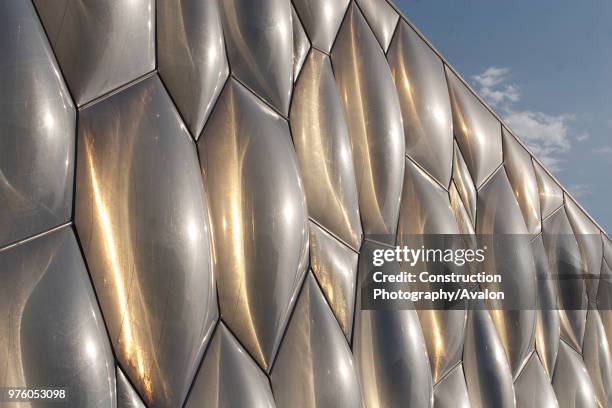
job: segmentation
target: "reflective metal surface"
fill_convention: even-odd
[[[379,42],[382,48],[386,51],[393,36],[400,17],[395,10],[389,4],[386,0],[356,0],[356,1]]]
[[[350,0],[293,0],[293,3],[311,42],[313,47],[327,53],[331,51],[332,46]]]
[[[457,144],[455,143],[453,162],[453,167],[452,178],[459,194],[463,201],[463,204],[470,218],[473,225],[475,225],[476,219],[476,189],[472,181],[469,171]]]
[[[310,222],[310,266],[336,318],[346,337],[350,340],[352,330],[355,300],[358,254],[341,243],[313,222]]]
[[[286,0],[219,0],[221,5],[226,45],[231,72],[247,86],[282,113],[286,115],[288,111],[293,81],[293,39],[292,8],[290,2]]]
[[[462,364],[459,364],[448,373],[434,388],[434,408],[470,408],[470,403]]]
[[[476,187],[480,186],[495,170],[502,162],[502,150],[501,125],[498,121],[490,112],[471,92],[451,70],[446,67],[446,74],[451,101],[454,132],[457,142]]]
[[[209,196],[214,240],[214,259],[222,317],[230,329],[264,369],[269,369],[279,344],[301,280],[306,270],[308,249],[308,225],[304,192],[287,122],[232,78],[226,86],[198,144],[204,181]]]
[[[156,407],[181,404],[191,382],[209,333],[217,316],[206,201],[203,191],[195,146],[158,78],[154,76],[80,111],[77,171],[75,222],[114,349],[123,369],[147,404]]]
[[[293,8],[292,9],[293,42],[293,78],[295,82],[298,77],[309,50],[310,48],[310,43],[298,16]]]
[[[603,407],[612,405],[612,361],[610,344],[604,328],[603,323],[597,310],[593,309],[588,311],[583,346],[583,360],[595,390],[598,405]]]
[[[220,19],[218,0],[201,1],[197,0],[157,0],[158,67],[159,73],[193,137],[198,137],[208,117],[229,73],[225,50],[223,31]]]
[[[293,139],[299,163],[307,199],[309,215],[339,237],[357,251],[361,245],[362,231],[357,196],[357,189],[350,141],[342,104],[335,82],[329,58],[314,48],[309,55],[295,89],[290,116]]]
[[[65,1],[62,8],[56,1],[40,0],[33,0],[73,97],[79,106],[115,89],[155,69],[155,5],[153,0],[116,0],[112,1],[80,0]]]
[[[450,181],[453,161],[453,129],[450,102],[443,65],[441,61],[421,38],[404,22],[400,22],[397,32],[387,54],[388,60],[398,93],[402,112],[405,138],[406,154],[419,164],[443,186],[448,186]]]
[[[70,227],[65,227],[39,238],[0,252],[0,363],[0,383],[2,387],[53,388],[64,388],[70,399],[72,406],[94,406],[115,407],[115,370],[112,354],[104,326],[79,248]],[[23,406],[23,404],[9,404],[4,394],[2,406]]]
[[[264,373],[250,357],[224,325],[220,323],[215,331],[201,366],[195,379],[193,387],[185,404],[185,408],[208,407],[238,407],[271,408],[275,407],[274,400],[268,379]]]
[[[502,131],[503,137],[503,145],[505,165],[506,172],[516,198],[520,207],[528,232],[532,234],[538,234],[541,230],[541,223],[539,195],[536,178],[532,165],[532,160],[530,155],[507,129],[503,127]]]
[[[362,406],[360,387],[350,349],[313,276],[308,274],[281,346],[271,374],[271,381],[277,407],[353,407],[358,408]]]
[[[145,408],[145,406],[125,375],[123,373],[120,368],[117,367],[116,371],[117,393],[117,408]]]
[[[579,354],[564,342],[560,341],[558,360],[552,383],[557,399],[560,408],[593,408],[597,407],[596,394],[583,362]]]
[[[34,9],[30,2],[9,0],[0,2],[0,103],[2,107],[0,113],[0,248],[68,221],[71,213],[74,157],[75,127],[75,110]]]
[[[332,53],[332,61],[342,101],[344,105],[352,147],[358,188],[360,209],[363,229],[365,234],[394,234],[396,228],[404,168],[404,137],[402,127],[402,119],[397,95],[385,57],[374,36],[357,7],[352,4],[341,28]]]
[[[545,219],[561,206],[563,205],[563,191],[542,167],[534,160],[532,159],[538,187],[542,219]]]
[[[536,353],[532,355],[520,374],[515,383],[516,399],[516,406],[519,408],[557,408],[558,406],[554,391],[551,385],[550,380],[547,376]]]

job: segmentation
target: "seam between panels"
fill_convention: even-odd
[[[65,227],[72,225],[72,220],[69,220],[62,223],[45,229],[41,231],[12,242],[7,243],[6,245],[0,248],[0,253],[10,250],[14,248],[35,240],[39,238],[50,234]]]
[[[288,116],[279,111],[276,107],[273,106],[243,81],[239,78],[232,72],[228,78],[233,79],[247,90],[253,95],[257,97],[257,99],[264,103],[265,106],[270,109],[276,114],[285,120],[288,124],[289,120]],[[292,91],[293,89],[293,83],[292,85]]]
[[[350,250],[354,253],[359,254],[359,250],[357,250],[351,246],[333,232],[323,225],[313,217],[312,216],[308,216],[308,220],[327,233],[337,241]]]
[[[449,182],[449,187],[446,187],[435,178],[435,177],[413,158],[406,153],[404,158],[408,160],[412,163],[420,170],[432,181],[439,187],[446,191],[447,192],[449,192],[450,183]]]
[[[154,69],[155,70],[148,71],[141,75],[111,90],[85,103],[78,107],[79,114],[83,110],[85,110],[93,106],[98,103],[103,101],[147,79],[156,75],[158,70]]]

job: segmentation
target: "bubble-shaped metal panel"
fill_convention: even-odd
[[[357,196],[357,189],[350,142],[342,104],[335,82],[329,58],[324,54],[313,48],[306,62],[296,87],[291,109],[291,127],[295,148],[300,166],[310,216],[335,234],[357,251],[361,245],[362,231]]]
[[[65,227],[48,234],[0,252],[0,362],[0,379],[2,387],[25,387],[30,390],[64,388],[72,406],[94,406],[115,407],[115,368],[112,354],[104,326],[78,245],[69,227]],[[17,406],[7,402],[5,390],[1,406]]]
[[[470,218],[473,225],[475,225],[476,217],[476,189],[472,181],[469,171],[457,144],[455,142],[454,146],[453,167],[452,178],[459,194],[463,201],[463,204]]]
[[[502,151],[501,124],[493,115],[472,93],[467,87],[447,66],[446,73],[451,102],[453,118],[453,127],[455,136],[475,185],[479,187],[495,170],[502,162]]]
[[[353,321],[357,275],[358,254],[341,243],[313,222],[310,222],[310,266],[322,289],[325,296],[348,340],[351,336]]]
[[[612,362],[610,345],[601,319],[599,313],[595,308],[588,311],[583,346],[583,360],[595,390],[598,406],[612,406]]]
[[[349,347],[313,276],[308,274],[281,346],[271,374],[271,378],[276,404],[279,408],[286,407],[351,407],[358,408],[362,406],[360,387]]]
[[[503,144],[506,172],[512,187],[514,194],[522,212],[528,232],[532,234],[538,234],[541,229],[541,224],[539,194],[536,178],[533,168],[530,154],[525,149],[506,128],[503,128]]]
[[[303,24],[313,46],[324,52],[329,53],[331,49],[337,33],[350,0],[293,0],[297,12]]]
[[[233,75],[284,115],[288,113],[293,81],[293,32],[291,3],[287,0],[219,0],[222,9],[223,25],[230,67]]]
[[[66,1],[63,7],[59,7],[56,1],[34,0],[37,9],[63,73],[74,98],[79,106],[115,89],[155,69],[155,4],[153,0],[116,0],[112,1],[80,0]]]
[[[293,74],[294,82],[298,77],[307,56],[310,47],[310,43],[297,14],[293,8],[292,11],[293,37]]]
[[[358,4],[382,48],[386,51],[392,38],[399,19],[399,15],[386,0],[356,0],[357,5]]]
[[[301,280],[306,270],[308,249],[308,227],[305,196],[287,122],[236,81],[230,78],[198,143],[206,189],[209,194],[214,241],[214,260],[218,278],[218,289],[222,319],[263,368],[268,369],[277,349]]]
[[[470,408],[470,403],[462,364],[459,364],[449,372],[434,388],[434,408]]]
[[[559,345],[559,353],[552,383],[560,408],[596,408],[597,404],[596,393],[587,371],[580,355],[563,341]]]
[[[4,246],[68,221],[72,210],[72,198],[75,132],[75,111],[44,33],[31,2],[14,0],[0,1],[0,102],[2,106],[0,113],[1,134],[0,139],[0,211],[0,248]]]
[[[447,188],[451,177],[453,154],[453,133],[451,107],[443,65],[440,59],[406,22],[401,21],[396,35],[389,49],[387,56],[398,93],[402,112],[406,150],[406,154],[421,166],[441,184]]]
[[[159,73],[193,137],[198,137],[208,117],[229,73],[225,50],[223,31],[220,18],[218,0],[185,0],[157,0],[158,45]]]
[[[523,369],[515,382],[516,400],[518,408],[557,408],[558,406],[555,394],[550,382],[538,358],[537,354],[534,353],[529,360]]]
[[[542,219],[545,219],[561,206],[563,205],[563,191],[560,187],[539,163],[532,159],[535,174],[539,191],[539,197]]]
[[[230,407],[274,408],[274,401],[268,379],[265,375],[224,325],[220,322],[213,336],[184,408],[215,407],[219,408]]]
[[[384,55],[375,38],[357,7],[351,4],[332,51],[332,61],[343,104],[344,104],[353,151],[361,216],[364,234],[394,234],[396,228],[403,177],[405,148],[401,114],[396,90]]]
[[[217,316],[214,281],[210,256],[210,243],[206,200],[204,194],[195,146],[158,78],[153,76],[80,111],[77,174],[75,222],[114,349],[123,369],[147,404],[152,407],[181,404],[194,374],[208,335]]]

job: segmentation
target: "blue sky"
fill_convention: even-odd
[[[510,125],[552,172],[608,233],[612,232],[612,2],[608,0],[571,1],[567,0],[396,0],[395,2],[432,43]]]

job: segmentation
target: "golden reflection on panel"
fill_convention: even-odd
[[[539,193],[539,197],[542,219],[544,219],[551,215],[556,210],[563,205],[563,192],[560,187],[537,161],[532,160],[536,177]]]

